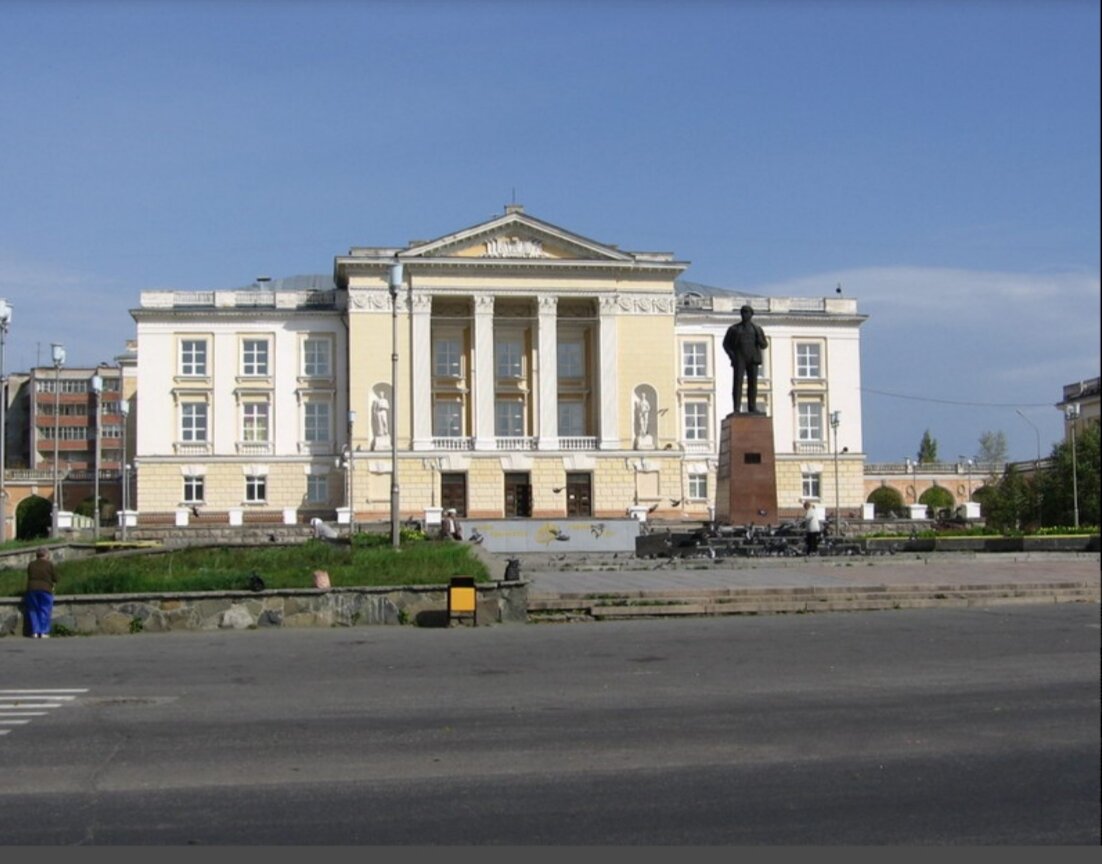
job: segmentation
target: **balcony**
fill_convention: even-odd
[[[238,441],[236,444],[236,451],[239,455],[256,456],[264,456],[271,455],[273,451],[272,443],[268,441]]]
[[[519,451],[527,451],[534,450],[536,446],[536,438],[528,436],[516,436],[512,437],[496,437],[496,450]]]
[[[460,451],[468,451],[473,450],[473,439],[469,437],[457,436],[448,436],[444,437],[432,437],[432,447],[439,450]]]
[[[203,456],[208,455],[213,451],[210,442],[176,442],[174,446],[175,454],[183,456]]]
[[[561,450],[568,451],[594,451],[598,449],[598,440],[596,436],[559,436],[559,446]]]
[[[793,447],[793,452],[798,455],[822,455],[830,453],[826,441],[795,441]]]

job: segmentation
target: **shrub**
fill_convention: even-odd
[[[876,516],[886,517],[903,510],[904,506],[902,495],[895,488],[888,486],[881,486],[868,496],[868,502],[874,504],[874,512]]]

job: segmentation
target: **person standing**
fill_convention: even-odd
[[[24,598],[24,607],[30,625],[31,637],[36,638],[49,638],[50,632],[55,587],[58,582],[58,575],[46,548],[40,547],[35,554],[35,558],[28,564],[27,571],[28,576]]]
[[[441,524],[441,539],[462,540],[462,530],[457,517],[457,511],[451,507],[444,512]]]
[[[821,522],[819,518],[817,508],[812,505],[810,501],[804,501],[805,518],[806,555],[817,554],[822,530]]]
[[[743,305],[740,310],[741,322],[729,326],[723,341],[723,347],[733,367],[734,378],[732,395],[733,401],[733,413],[737,414],[741,413],[741,400],[742,382],[745,377],[747,383],[748,413],[757,415],[757,381],[763,360],[763,350],[768,347],[768,341],[761,326],[752,322],[753,310],[750,305]]]

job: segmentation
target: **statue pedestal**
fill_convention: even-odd
[[[774,441],[772,420],[768,416],[755,414],[729,414],[721,423],[717,472],[716,509],[716,520],[721,523],[734,525],[755,524],[778,524]]]

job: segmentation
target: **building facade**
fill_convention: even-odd
[[[401,247],[358,247],[335,259],[332,277],[296,277],[229,292],[143,292],[137,320],[137,464],[139,518],[190,511],[223,514],[232,522],[252,519],[386,521],[396,496],[401,519],[430,517],[447,507],[474,518],[646,517],[700,520],[712,516],[720,421],[731,410],[731,370],[720,343],[743,303],[751,303],[770,340],[758,393],[774,424],[780,510],[796,515],[805,499],[859,508],[864,498],[860,392],[859,327],[863,321],[852,299],[746,297],[681,281],[687,263],[668,253],[622,251],[536,219],[512,204],[502,216],[442,237]]]

